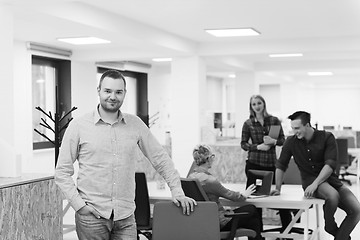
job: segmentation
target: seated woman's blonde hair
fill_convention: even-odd
[[[211,149],[210,146],[203,144],[199,144],[201,145],[198,145],[194,148],[193,153],[194,162],[199,166],[207,162],[208,160],[212,155],[213,154]]]

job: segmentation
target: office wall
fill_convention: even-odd
[[[283,83],[281,86],[281,112],[280,116],[283,120],[283,125],[285,132],[290,131],[290,122],[286,117],[295,111],[300,110],[304,110],[310,112],[312,115],[312,124],[318,123],[319,130],[325,125],[332,125],[336,128],[346,126],[352,126],[354,130],[360,130],[360,122],[357,120],[360,119],[360,112],[358,107],[360,103],[360,88],[352,86],[342,85],[335,86],[331,85],[327,86],[323,85],[319,85],[299,83]]]
[[[360,89],[352,87],[329,87],[299,84],[292,82],[287,82],[280,85],[280,108],[279,117],[283,119],[283,123],[286,129],[289,129],[289,124],[286,119],[289,114],[296,110],[302,109],[312,113],[314,122],[318,121],[319,125],[352,126],[355,130],[360,128],[360,113],[358,109],[360,102]],[[31,53],[27,50],[25,42],[16,41],[14,45],[14,94],[15,128],[14,132],[16,145],[16,150],[22,157],[21,167],[23,172],[54,172],[54,153],[52,149],[32,151],[32,138],[33,130],[31,126],[32,112],[31,79]],[[152,130],[161,143],[165,143],[166,136],[165,132],[170,129],[171,124],[168,120],[168,115],[171,99],[170,90],[170,68],[154,67],[149,71],[149,110],[150,116],[160,111],[163,122]],[[97,83],[96,74],[96,66],[94,62],[79,62],[72,59],[72,106],[79,107],[72,115],[76,117],[94,109],[98,101],[96,90]],[[219,82],[214,80],[208,80],[207,95],[209,99],[207,108],[211,111],[221,111],[224,91]],[[226,97],[226,102],[233,98],[233,106],[238,107],[237,94],[232,94],[232,97]],[[248,107],[248,97],[257,90],[248,93],[249,96],[244,96],[244,109]],[[6,125],[6,118],[2,118],[0,123]],[[245,87],[235,83],[235,89]],[[247,109],[243,116],[248,116]],[[184,114],[186,114],[186,106],[184,106]],[[254,89],[253,85],[249,89]],[[240,92],[236,89],[235,93]]]
[[[150,122],[155,121],[153,125],[150,127],[151,131],[156,137],[160,143],[164,145],[166,142],[166,132],[170,130],[170,116],[171,96],[170,85],[171,75],[171,71],[170,66],[153,66],[150,70],[148,74],[148,90],[149,112]]]
[[[207,90],[206,88],[207,94],[207,111],[213,113],[218,112],[222,112],[223,110],[223,104],[222,106],[223,100],[223,82],[221,78],[209,77],[207,77]]]
[[[153,66],[149,72],[148,78],[149,88],[148,87],[149,95],[149,115],[152,116],[159,112],[159,118],[151,128],[152,133],[156,136],[160,143],[165,144],[167,135],[166,132],[171,130],[171,124],[169,114],[170,114],[171,100],[170,82],[171,78],[171,69],[167,66]],[[214,112],[221,112],[224,110],[223,103],[224,96],[223,95],[223,81],[221,78],[207,77],[207,88],[201,91],[206,91],[206,102],[207,110],[205,114],[207,124],[213,128]],[[234,104],[231,102],[230,110],[234,110]],[[186,93],[184,93],[184,98],[186,98]],[[187,109],[185,105],[183,109]]]
[[[313,91],[316,91],[314,103],[315,104],[314,109],[313,122],[318,122],[320,128],[325,125],[331,125],[335,126],[335,129],[341,128],[344,126],[352,126],[356,130],[360,130],[360,112],[359,108],[360,104],[360,88],[343,87],[339,87],[335,88],[331,87],[318,87]]]
[[[81,62],[72,60],[71,65],[71,76],[72,80],[71,87],[71,94],[72,99],[71,100],[72,106],[79,108],[72,113],[72,117],[77,117],[94,110],[98,103],[98,97],[97,88],[98,82],[97,75],[97,69],[95,63],[91,62]]]

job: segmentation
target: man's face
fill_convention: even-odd
[[[296,119],[291,121],[291,127],[293,131],[293,133],[298,137],[296,138],[301,139],[305,137],[308,124],[307,124],[304,126],[301,121],[300,119]]]
[[[123,79],[115,79],[107,77],[105,77],[102,82],[100,89],[98,89],[99,98],[101,107],[106,111],[109,112],[117,112],[120,108],[123,103],[126,93],[126,92]]]

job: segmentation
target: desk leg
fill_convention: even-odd
[[[305,211],[305,220],[304,235],[304,240],[308,240],[309,236],[309,208],[306,208]]]
[[[315,204],[314,207],[315,207],[316,215],[316,225],[317,235],[317,239],[320,239],[320,226],[321,228],[320,223],[320,206],[317,204]]]
[[[356,161],[357,167],[357,180],[356,181],[358,187],[359,185],[360,171],[360,165],[359,160],[360,160],[358,155],[357,154],[354,160]]]
[[[314,204],[315,211],[316,217],[315,215],[316,219],[316,226],[312,233],[311,240],[315,240],[315,239],[319,240],[320,238],[320,211],[319,213],[320,209],[320,205],[318,204]]]

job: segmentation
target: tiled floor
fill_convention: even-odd
[[[360,200],[360,186],[356,184],[356,178],[354,177],[347,177],[347,178],[352,180],[353,184],[349,187],[356,195]],[[68,212],[65,216],[64,219],[64,223],[67,224],[73,224],[74,222],[74,211],[70,208]],[[74,230],[72,232],[65,234],[63,239],[66,240],[78,240],[78,239]],[[352,234],[352,239],[360,239],[360,224],[358,224],[358,225],[354,230]],[[322,230],[320,234],[320,239],[318,240],[333,240],[333,238],[329,235],[323,230]],[[337,210],[335,218],[336,216],[337,222],[341,222],[345,215],[343,211],[341,210]],[[314,226],[316,224],[312,221],[316,218],[311,215],[310,218],[310,226]],[[310,211],[311,214],[315,214],[311,209]],[[239,238],[239,240],[242,239],[248,239],[246,238]],[[141,237],[140,239],[146,239]],[[266,239],[269,240],[271,239]]]

